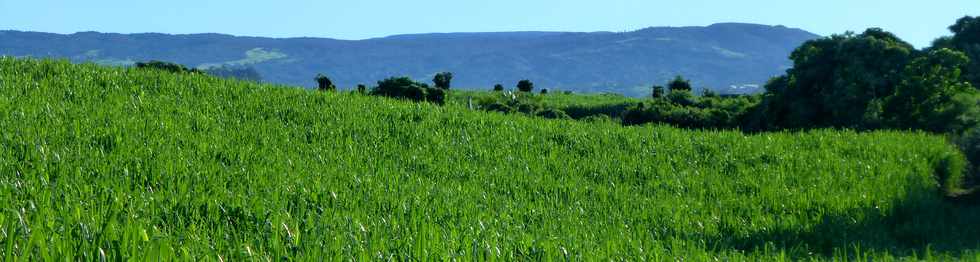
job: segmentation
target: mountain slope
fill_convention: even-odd
[[[317,38],[297,38],[279,39],[255,37],[239,37],[217,34],[172,35],[151,33],[143,34],[120,34],[85,32],[68,35],[0,30],[0,55],[68,58],[76,62],[91,61],[103,64],[124,65],[151,59],[171,61],[197,67],[205,67],[226,64],[255,66],[267,81],[294,85],[313,86],[311,79],[318,72],[328,73],[343,88],[360,83],[371,84],[385,77],[407,75],[427,82],[438,71],[456,72],[455,87],[487,88],[498,82],[510,87],[520,79],[532,79],[540,87],[591,92],[616,92],[631,95],[646,95],[651,84],[664,82],[678,74],[692,78],[695,84],[723,91],[732,85],[763,84],[769,77],[779,74],[789,65],[788,54],[801,43],[818,36],[801,30],[775,26],[728,23],[703,27],[651,28],[625,33],[596,32],[591,33],[532,32],[416,34],[354,41]]]

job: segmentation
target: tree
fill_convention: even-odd
[[[517,85],[518,90],[522,92],[529,92],[533,91],[534,85],[532,81],[524,79],[526,80],[520,80]]]
[[[668,83],[668,88],[671,92],[682,91],[688,91],[688,92],[692,91],[692,87],[689,81],[678,75],[672,80]]]
[[[543,95],[548,93],[548,89],[541,89],[540,94],[541,94]]]
[[[656,85],[652,87],[652,98],[656,99],[658,98],[662,98],[664,95],[664,87],[659,85]]]
[[[949,27],[949,30],[955,34],[950,38],[942,39],[938,39],[934,45],[946,45],[937,47],[941,48],[944,47],[954,49],[964,53],[968,57],[970,61],[964,68],[963,76],[976,87],[980,88],[980,17],[966,16],[957,20],[955,24]]]
[[[323,91],[332,91],[336,90],[336,87],[328,77],[322,74],[317,74],[317,75],[314,79],[315,81],[318,85],[318,90]]]
[[[901,81],[903,69],[910,59],[917,54],[915,48],[892,34],[877,28],[872,28],[859,35],[848,33],[808,41],[794,51],[790,57],[794,64],[785,76],[767,84],[767,89],[765,105],[768,111],[763,114],[770,120],[772,125],[784,128],[838,127],[864,129],[880,128],[883,99],[894,92],[894,87]]]
[[[969,63],[967,56],[961,52],[944,48],[930,51],[927,55],[915,59],[906,66],[904,72],[905,77],[896,88],[895,93],[886,99],[884,116],[892,127],[899,128],[910,128],[935,132],[952,133],[960,132],[976,125],[978,104],[977,90],[970,84],[961,78],[961,69]]]
[[[496,84],[493,88],[493,91],[504,91],[504,87],[500,84]]]
[[[453,80],[453,73],[449,72],[443,72],[435,75],[432,81],[433,81],[435,87],[442,89],[450,89],[452,78]]]
[[[366,94],[366,86],[363,84],[358,84],[357,87],[357,92],[361,94]]]

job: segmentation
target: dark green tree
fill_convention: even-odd
[[[939,48],[945,47],[957,50],[966,54],[970,61],[964,68],[963,76],[976,87],[980,88],[980,17],[967,16],[957,20],[955,24],[948,28],[955,34],[951,37],[938,39],[934,44]]]
[[[222,66],[209,68],[202,70],[207,74],[219,77],[228,78],[258,82],[262,81],[262,77],[254,67],[248,66],[233,66],[226,65]]]
[[[532,83],[530,80],[520,80],[517,85],[517,89],[522,92],[532,92],[534,87],[533,81]]]
[[[407,99],[418,102],[428,101],[438,104],[444,104],[446,96],[445,90],[438,88],[431,88],[426,84],[417,82],[408,77],[392,77],[378,82],[378,85],[369,94],[374,95],[397,98]]]
[[[955,133],[963,131],[977,124],[978,108],[977,90],[968,82],[961,78],[961,69],[969,63],[967,56],[960,52],[944,48],[936,50],[932,50],[927,55],[914,59],[904,70],[905,77],[897,86],[894,94],[886,99],[884,117],[892,127],[905,129],[909,128],[914,129],[946,133]]]
[[[883,99],[894,92],[894,87],[901,81],[903,69],[910,59],[916,55],[915,48],[890,33],[873,27],[858,36],[850,33],[808,41],[794,51],[790,57],[794,62],[793,68],[787,70],[787,75],[771,81],[766,87],[765,118],[769,120],[771,125],[786,128],[837,127],[868,129],[880,127]]]
[[[656,85],[652,87],[652,98],[656,99],[658,98],[662,98],[664,95],[665,89],[664,87],[659,85]]]
[[[318,90],[321,91],[332,91],[336,90],[336,86],[332,83],[331,79],[326,76],[322,74],[317,74],[315,78],[314,79],[318,86]]]
[[[545,95],[543,94],[548,94],[548,89],[541,89],[540,94]]]
[[[357,92],[361,94],[365,94],[367,93],[366,88],[367,87],[363,84],[358,84],[357,87]]]
[[[496,84],[493,88],[493,91],[504,91],[504,87],[500,84]]]
[[[690,81],[678,75],[672,80],[668,83],[668,88],[671,92],[680,91],[688,91],[688,92],[692,91],[692,86],[690,83]]]
[[[433,81],[435,87],[443,89],[450,89],[452,78],[453,80],[453,73],[449,72],[443,72],[435,75],[432,81]]]

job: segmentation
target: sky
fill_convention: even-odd
[[[193,33],[220,33],[247,36],[284,37],[325,37],[341,39],[362,39],[399,34],[440,32],[539,31],[630,31],[652,26],[704,26],[720,22],[738,22],[780,25],[802,29],[821,35],[863,30],[870,27],[884,28],[918,47],[928,46],[934,38],[949,34],[947,27],[964,15],[980,16],[980,0],[829,0],[813,1],[791,0],[561,0],[277,0],[273,1],[235,0],[0,0],[0,30],[14,30],[65,33],[88,31],[123,33],[155,32],[176,34]]]

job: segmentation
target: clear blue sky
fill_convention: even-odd
[[[919,47],[927,45],[936,37],[947,34],[946,28],[958,18],[967,15],[980,16],[980,0],[829,0],[813,1],[791,0],[599,0],[330,0],[286,0],[264,1],[228,0],[0,0],[0,29],[69,33],[80,31],[93,31],[127,33],[141,32],[194,33],[212,32],[252,36],[287,37],[304,36],[359,39],[407,33],[447,32],[520,31],[532,30],[555,31],[628,31],[650,26],[675,26],[706,25],[718,22],[746,22],[797,27],[822,35],[848,31],[861,31],[868,27],[883,27]]]

